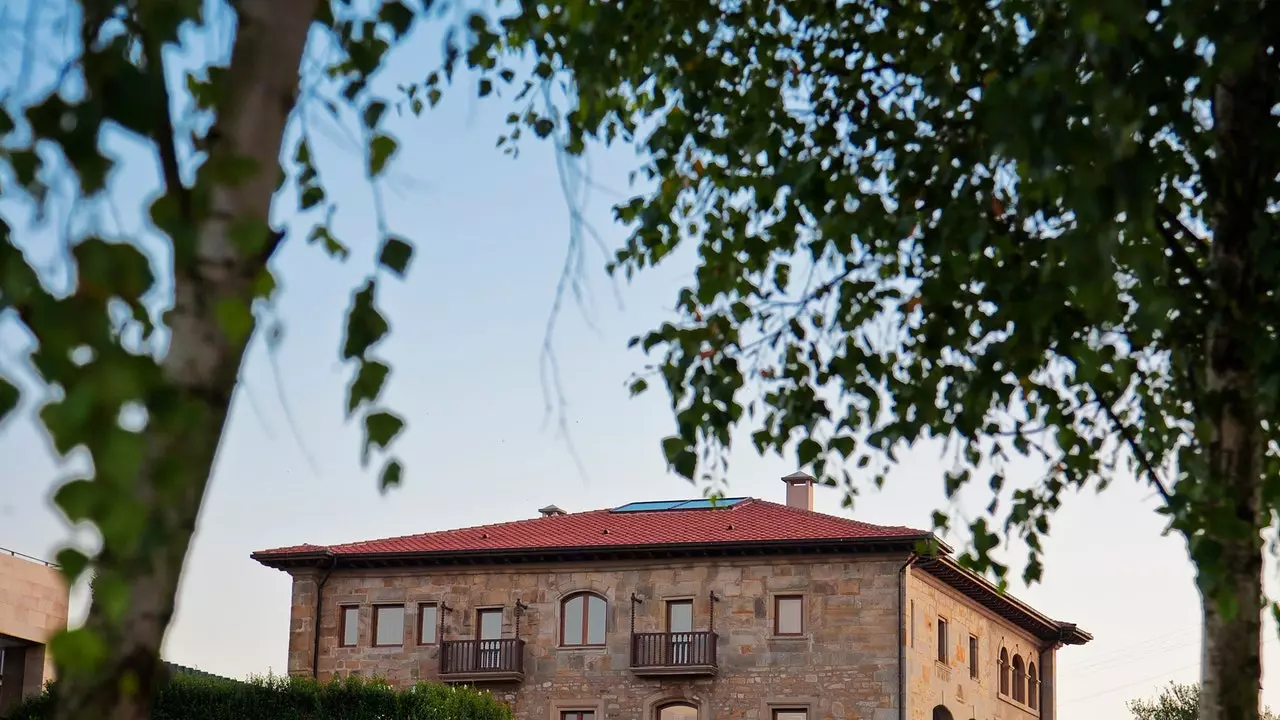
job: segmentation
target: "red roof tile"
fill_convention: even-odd
[[[257,552],[252,555],[261,560],[301,554],[367,555],[413,553],[438,553],[565,548],[660,546],[689,544],[902,539],[929,535],[926,531],[899,526],[881,526],[755,499],[749,499],[725,508],[634,512],[593,511],[543,517],[468,528],[328,546],[306,544]]]

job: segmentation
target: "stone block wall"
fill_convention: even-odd
[[[647,720],[663,702],[682,699],[702,708],[700,718],[771,720],[773,707],[807,707],[812,720],[896,720],[897,704],[899,571],[906,556],[879,556],[853,559],[759,559],[563,565],[506,569],[493,567],[391,570],[339,570],[325,581],[320,618],[315,617],[315,591],[323,574],[310,571],[295,574],[290,639],[290,673],[310,675],[314,628],[320,628],[319,677],[358,674],[384,677],[396,684],[438,680],[439,645],[418,646],[418,608],[421,603],[440,603],[452,609],[443,613],[444,640],[474,639],[477,607],[503,607],[505,637],[515,637],[517,599],[529,607],[519,617],[519,636],[526,641],[524,682],[490,687],[510,704],[520,720],[560,720],[560,710],[595,709],[598,720]],[[646,598],[634,607],[636,632],[663,632],[665,599],[693,598],[695,631],[711,629],[711,591],[721,598],[714,606],[719,672],[714,678],[638,678],[628,668],[633,592]],[[607,598],[606,643],[602,648],[558,648],[560,600],[578,591],[591,591]],[[373,605],[403,605],[405,614],[403,645],[372,648]],[[796,638],[774,635],[774,596],[795,593],[804,594],[805,632]],[[359,605],[359,641],[356,647],[339,647],[339,607]]]
[[[5,655],[3,678],[0,682],[0,712],[22,697],[40,692],[45,682],[53,678],[52,655],[46,651],[45,645],[52,636],[67,626],[69,593],[60,571],[42,563],[0,552],[0,645]]]
[[[908,572],[907,587],[907,683],[909,720],[932,720],[932,710],[939,705],[945,706],[956,720],[1052,720],[1052,706],[1043,712],[999,694],[999,654],[1002,647],[1007,648],[1011,659],[1016,652],[1041,664],[1040,653],[1047,650],[1044,644],[925,572],[917,570]],[[945,619],[947,627],[947,662],[938,661],[938,618]],[[970,636],[978,639],[977,679],[971,677],[969,643]],[[1050,666],[1041,669],[1045,684],[1052,686]]]

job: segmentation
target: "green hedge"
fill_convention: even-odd
[[[355,677],[321,684],[309,678],[269,677],[242,682],[218,678],[176,675],[162,688],[153,707],[151,720],[511,720],[511,711],[489,694],[471,689],[422,683],[407,690],[396,690],[377,680],[365,681]],[[56,684],[51,684],[44,694],[30,699],[7,716],[7,720],[46,720],[51,717],[57,694]]]

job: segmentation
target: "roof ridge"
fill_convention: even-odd
[[[335,549],[355,545],[362,545],[372,542],[388,542],[419,538],[439,534],[463,533],[469,531],[478,531],[527,523],[553,521],[563,522],[562,518],[573,517],[580,517],[593,514],[602,514],[610,512],[605,509],[595,509],[557,515],[527,518],[477,525],[443,529],[395,536],[384,537],[367,540],[355,541],[322,546],[327,549]]]
[[[852,518],[811,509],[801,508],[785,504],[751,497],[749,502],[759,503],[799,514],[833,519],[866,528],[893,529],[918,531],[918,529],[903,525],[887,525],[869,522]],[[738,504],[744,506],[747,502]]]

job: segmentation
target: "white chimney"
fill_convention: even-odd
[[[786,496],[786,506],[809,511],[813,511],[813,488],[816,482],[816,478],[802,471],[798,471],[782,478],[783,482],[787,485]]]

